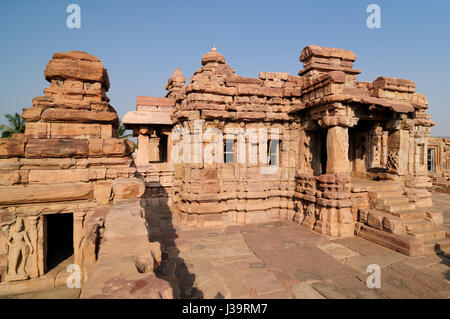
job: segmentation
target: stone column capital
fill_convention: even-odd
[[[83,220],[85,216],[88,213],[85,211],[75,211],[73,214],[74,220]]]
[[[349,115],[335,115],[331,116],[323,116],[318,120],[318,124],[322,127],[324,128],[328,128],[337,126],[344,127],[352,127],[356,125],[359,119],[353,116]]]

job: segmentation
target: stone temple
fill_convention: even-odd
[[[168,80],[166,97],[137,96],[136,110],[126,114],[122,122],[137,138],[137,145],[118,136],[119,119],[106,94],[110,86],[107,71],[98,58],[79,51],[56,53],[47,65],[44,75],[51,85],[21,114],[27,123],[25,134],[0,140],[0,270],[2,282],[11,286],[20,281],[45,275],[50,268],[70,255],[82,273],[82,298],[97,298],[116,296],[122,298],[171,298],[177,295],[175,286],[154,273],[164,262],[159,240],[153,239],[164,235],[164,227],[152,227],[167,218],[177,227],[192,229],[286,221],[330,238],[359,237],[408,256],[424,256],[450,251],[450,230],[443,227],[443,213],[432,209],[432,189],[447,190],[450,165],[448,140],[430,138],[432,126],[426,96],[416,92],[414,81],[382,76],[371,82],[361,82],[356,78],[361,71],[353,67],[356,57],[352,51],[309,45],[302,50],[300,57],[303,67],[296,77],[287,73],[261,72],[258,79],[238,76],[214,47],[200,59],[202,66],[188,82],[178,68]],[[137,282],[145,284],[135,294],[128,289]],[[162,211],[168,211],[170,216],[161,216]]]

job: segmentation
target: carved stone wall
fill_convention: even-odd
[[[96,230],[102,227],[103,216],[97,216],[99,208],[120,203],[127,200],[139,198],[145,191],[144,181],[136,177],[136,169],[131,156],[135,146],[132,142],[118,138],[118,117],[106,94],[109,88],[109,82],[107,72],[98,58],[81,51],[72,51],[65,53],[56,53],[48,63],[44,73],[46,79],[51,83],[44,91],[45,96],[40,96],[33,99],[33,106],[24,110],[22,115],[26,122],[25,134],[0,140],[0,271],[3,281],[38,277],[47,272],[47,215],[73,213],[73,237],[74,263],[84,268],[83,264],[92,265],[95,260]],[[25,250],[10,246],[8,254],[4,249],[8,240],[18,232],[14,230],[23,222],[24,233],[29,237],[30,243]],[[18,277],[8,264],[14,266],[18,251],[22,256],[21,261],[25,269]],[[28,255],[26,262],[23,257],[26,251]]]
[[[415,84],[411,81],[381,76],[372,82],[357,82],[357,75],[362,71],[352,68],[356,57],[351,51],[311,45],[303,49],[300,59],[304,66],[297,77],[284,73],[262,72],[257,79],[236,75],[223,56],[214,48],[202,57],[202,68],[196,71],[188,84],[178,68],[165,86],[168,91],[166,98],[174,102],[171,118],[172,139],[169,143],[175,155],[187,160],[173,161],[172,213],[185,225],[201,226],[256,222],[287,218],[324,234],[336,236],[353,236],[359,209],[368,206],[367,192],[351,192],[351,176],[367,178],[398,180],[403,192],[415,206],[430,206],[429,181],[421,155],[426,154],[430,129],[433,124],[426,112],[428,105],[425,96],[415,92]],[[245,164],[236,160],[240,150],[233,150],[235,160],[231,163],[225,161],[226,132],[229,128],[239,131],[278,129],[280,138],[279,167],[275,174],[260,174],[266,163],[249,160],[252,148],[259,149],[261,141],[255,141],[247,135],[243,136]],[[203,154],[212,150],[219,161],[208,163]],[[160,124],[154,117],[143,123],[155,128]],[[184,135],[190,135],[189,146],[181,147]],[[220,131],[215,141],[210,134],[214,129]],[[238,138],[236,134],[232,139],[237,146]],[[150,142],[142,137],[143,144]],[[153,169],[160,170],[156,164]]]

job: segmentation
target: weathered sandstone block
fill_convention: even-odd
[[[22,118],[27,122],[32,122],[39,121],[39,120],[41,117],[41,113],[43,112],[44,108],[42,107],[30,107],[32,108],[24,109],[22,113]]]
[[[145,183],[140,179],[135,178],[131,179],[120,178],[116,179],[112,182],[113,194],[114,192],[114,198],[120,199],[133,198],[139,198],[144,194],[145,190]]]
[[[89,151],[88,140],[84,140],[80,139],[76,140],[72,139],[30,139],[27,144],[25,148],[25,157],[30,158],[60,157],[81,157],[89,155]]]
[[[20,183],[21,179],[20,174],[18,170],[0,170],[0,186],[6,186]]]
[[[112,156],[122,155],[120,156],[130,155],[131,153],[134,149],[134,143],[130,141],[122,139],[105,139],[103,143],[103,150],[104,154]]]
[[[106,205],[108,204],[110,199],[111,199],[111,194],[112,188],[111,181],[100,181],[94,184],[94,198],[96,202],[102,205]]]
[[[86,199],[90,199],[92,194],[92,185],[84,183],[71,183],[69,184],[39,185],[29,185],[23,186],[21,185],[5,187],[0,187],[0,204],[14,204],[27,203],[48,202],[65,201]]]
[[[50,123],[50,134],[52,139],[63,139],[67,138],[76,139],[93,139],[101,137],[101,129],[100,124],[82,124],[60,123]]]
[[[52,184],[66,182],[89,182],[89,169],[66,169],[64,170],[30,170],[28,177],[30,183]]]
[[[17,157],[23,156],[24,152],[24,148],[26,141],[26,139],[20,138],[0,138],[0,158],[4,158]]]
[[[406,228],[401,218],[393,216],[385,216],[382,223],[384,229],[392,233],[397,234],[402,234],[406,233]]]
[[[107,123],[114,122],[118,120],[118,116],[115,112],[101,111],[98,112],[86,110],[57,109],[46,109],[41,116],[41,120],[48,122],[67,122],[90,123],[100,123],[104,122]]]
[[[104,82],[104,77],[103,66],[101,62],[97,61],[80,60],[72,59],[61,58],[57,58],[53,56],[52,60],[49,61],[44,72],[44,75],[47,80],[54,78],[71,79],[86,80],[98,82]]]
[[[42,122],[30,122],[25,124],[25,134],[28,138],[35,139],[41,139],[50,138],[50,124]]]

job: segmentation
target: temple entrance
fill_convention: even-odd
[[[307,131],[305,135],[302,140],[302,154],[300,157],[300,161],[299,166],[306,172],[310,172],[315,176],[319,176],[326,173],[327,163],[327,131],[322,129],[314,131]]]
[[[63,261],[72,256],[74,252],[73,237],[73,213],[66,213],[64,214],[53,214],[45,216],[46,234],[45,238],[47,246],[46,256],[47,272],[57,266]]]

